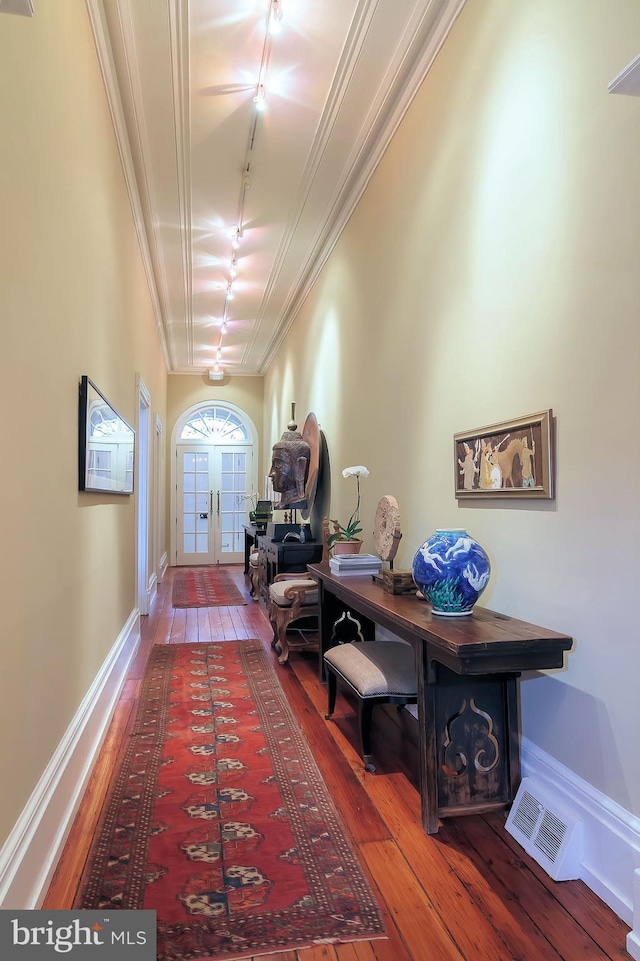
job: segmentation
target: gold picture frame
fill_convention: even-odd
[[[552,436],[553,415],[550,409],[538,413],[477,429],[454,434],[455,497],[459,499],[476,498],[524,498],[553,499],[554,463]]]

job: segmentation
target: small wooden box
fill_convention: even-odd
[[[387,593],[394,594],[400,594],[415,591],[416,587],[410,570],[386,570],[382,570],[383,588]]]

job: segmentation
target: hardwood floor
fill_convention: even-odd
[[[358,754],[353,709],[340,695],[334,719],[325,721],[326,694],[317,677],[317,655],[292,653],[288,666],[275,665],[346,828],[377,893],[386,921],[389,939],[333,945],[260,956],[265,961],[516,961],[577,961],[581,959],[629,959],[624,946],[628,928],[581,881],[553,882],[504,830],[504,815],[461,817],[444,821],[437,836],[426,837],[420,825],[420,802],[415,780],[416,752],[398,723],[380,711],[374,731],[377,773],[366,773]],[[141,642],[82,803],[44,903],[45,909],[67,909],[73,906],[91,842],[121,746],[133,720],[146,659],[152,645],[257,637],[270,652],[271,628],[259,605],[251,600],[242,568],[228,568],[247,599],[246,607],[174,609],[171,605],[172,568],[167,572],[151,614],[143,620]]]

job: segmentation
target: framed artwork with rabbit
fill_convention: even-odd
[[[553,415],[550,409],[539,413],[469,431],[455,433],[454,441],[455,498],[553,498],[554,459],[552,438],[553,430]]]

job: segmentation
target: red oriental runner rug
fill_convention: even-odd
[[[96,841],[91,852],[78,906],[84,909],[151,909],[157,911],[158,961],[241,958],[328,943],[384,937],[384,923],[373,892],[343,830],[318,769],[265,650],[259,640],[154,646],[145,674],[135,726],[111,788]]]
[[[177,570],[174,577],[172,595],[172,607],[179,608],[225,606],[238,606],[247,604],[242,594],[233,581],[229,572],[215,567],[198,567],[194,568],[181,568]]]

